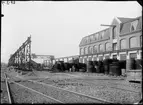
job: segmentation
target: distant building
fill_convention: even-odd
[[[110,27],[101,31],[97,32],[93,34],[82,38],[82,39],[79,46],[80,52],[80,62],[85,63],[88,61],[101,60],[108,58],[116,58],[120,60],[131,59],[129,58],[141,59],[142,55],[142,16],[135,18],[124,18],[120,17],[114,18],[111,24],[111,25],[115,25],[115,27]]]
[[[32,56],[31,56],[33,61],[35,61],[37,63],[44,64],[44,66],[47,66],[50,62],[51,64],[51,62],[54,58],[54,56],[52,55],[40,55],[32,54]]]

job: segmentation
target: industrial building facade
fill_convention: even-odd
[[[81,63],[85,63],[88,61],[103,60],[107,58],[116,58],[120,60],[124,60],[132,58],[139,59],[143,58],[142,57],[142,16],[135,18],[122,18],[120,17],[114,18],[111,24],[111,27],[108,28],[85,37],[83,37],[80,43],[79,48],[80,51],[79,60]]]

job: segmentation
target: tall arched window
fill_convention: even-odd
[[[105,45],[105,51],[111,51],[112,50],[111,43],[107,42]]]
[[[142,36],[140,36],[140,46],[142,46]]]
[[[103,52],[104,51],[104,47],[103,44],[100,44],[99,47],[99,52]]]
[[[84,49],[84,53],[87,54],[88,54],[88,48],[86,46]]]
[[[126,49],[127,45],[126,47],[126,39],[122,39],[121,41],[120,39],[120,48],[122,49]]]
[[[97,34],[94,34],[93,37],[93,41],[97,40],[96,39],[95,35]]]
[[[94,41],[94,38],[92,34],[90,37],[91,42]]]
[[[105,38],[104,37],[104,33],[106,32],[102,31],[101,34],[101,39]]]
[[[117,27],[114,27],[113,30],[113,39],[116,39],[117,37]]]
[[[131,37],[129,40],[130,44],[129,42],[130,48],[138,47],[137,42],[137,37]]]
[[[92,54],[92,47],[90,45],[88,48],[88,54]]]
[[[102,32],[100,32],[98,38],[99,40],[102,39]]]
[[[86,54],[86,46],[84,49],[84,54]]]
[[[98,40],[99,34],[100,33],[96,33],[95,36],[95,40]]]
[[[97,53],[98,51],[98,49],[96,45],[93,47],[93,53]]]
[[[82,47],[80,50],[80,54],[83,55],[84,55],[84,49]]]
[[[88,48],[88,54],[90,54],[90,45]]]

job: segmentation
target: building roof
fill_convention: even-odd
[[[137,26],[136,30],[142,29],[142,16],[140,16],[136,18],[130,18],[118,17],[114,18],[120,23],[120,30],[121,34],[127,33],[131,32],[131,22],[136,21],[134,20],[139,20]],[[100,34],[100,32],[105,31],[104,36],[106,37],[110,37],[110,30],[109,32],[110,28],[108,28],[97,32],[90,35],[83,37],[79,45],[79,46],[83,46],[81,45],[92,43],[89,41],[87,41],[87,37],[90,38],[90,36],[92,36],[93,34],[93,36],[98,33]],[[92,41],[97,41],[95,40],[94,40]]]
[[[121,23],[121,34],[132,32],[130,31],[131,27],[131,22],[136,21],[134,20],[139,20],[137,26],[136,30],[142,29],[142,16],[135,18],[131,20],[127,20],[129,21],[123,23],[122,25]]]
[[[130,20],[135,19],[133,18],[128,18],[120,17],[116,17],[123,23]]]
[[[97,41],[101,39],[96,39],[95,41],[95,36],[96,34],[100,35],[102,31],[103,32],[104,30],[104,38],[102,39],[110,37],[110,30],[109,32],[110,28],[107,28],[102,30],[87,36],[83,37],[79,45],[80,47],[82,45],[92,43],[90,42]],[[90,36],[94,36],[93,37],[92,41],[91,41]],[[87,39],[88,37],[88,41]],[[98,35],[98,37],[99,37],[99,36]]]

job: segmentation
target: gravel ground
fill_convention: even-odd
[[[132,91],[139,92],[141,91],[141,84],[131,83],[125,81],[121,81],[117,80],[118,81],[112,80],[90,80],[80,79],[75,81],[79,81],[80,83],[80,81],[93,84],[98,85],[99,84],[100,86],[100,83],[104,84],[108,84],[108,86],[113,87],[119,88]]]
[[[82,77],[83,78],[88,78],[101,79],[106,79],[107,81],[107,79],[111,80],[115,79],[113,80],[125,80],[126,78],[127,77],[119,76],[112,76],[101,73],[91,73],[83,72],[85,73],[77,72],[70,72],[66,74],[69,74]],[[103,77],[104,77],[105,78],[103,78]]]
[[[42,82],[53,85],[59,87],[69,90],[75,91],[81,93],[97,97],[102,98],[109,101],[117,103],[121,103],[126,104],[130,103],[131,104],[140,100],[140,94],[138,93],[131,92],[127,91],[123,91],[118,89],[109,88],[109,83],[108,85],[105,81],[101,81],[95,82],[97,85],[94,84],[94,85],[90,83],[84,83],[80,81],[68,79],[60,80],[54,79],[56,80],[52,79],[47,79],[43,81]],[[117,88],[117,85],[110,84],[111,85],[115,87],[116,86]],[[118,88],[120,88],[119,86]]]
[[[140,94],[132,92],[119,90],[117,89],[109,88],[109,85],[115,87],[128,89],[130,88],[133,90],[141,90],[141,85],[139,84],[131,83],[127,82],[124,80],[117,79],[115,80],[112,79],[108,76],[101,74],[97,74],[99,75],[87,73],[87,75],[85,78],[84,74],[80,73],[72,73],[70,74],[80,76],[80,78],[75,77],[67,75],[63,73],[46,73],[48,74],[47,76],[48,78],[44,80],[43,79],[37,79],[38,81],[42,80],[40,81],[59,87],[69,90],[75,91],[81,93],[97,97],[110,101],[117,103],[127,104],[131,104],[139,101],[140,99]],[[69,97],[69,99],[68,99],[64,96],[61,96],[62,93],[52,88],[43,86],[36,84],[32,85],[28,82],[24,82],[24,81],[20,83],[30,86],[34,89],[37,88],[37,90],[44,93],[55,97],[58,99],[62,100],[67,103],[76,103],[80,102],[82,103],[84,102],[76,96],[72,96],[70,93],[70,95],[67,93],[64,93],[64,95],[66,94],[67,97]],[[90,81],[94,83],[95,84],[89,83],[83,83],[84,80]],[[87,103],[93,101],[86,101]],[[96,77],[91,76],[89,75],[93,75]],[[118,85],[116,84],[113,83],[118,83]],[[60,98],[58,97],[62,97],[62,99]],[[72,98],[70,99],[70,97],[74,97]],[[106,78],[110,78],[111,79],[108,79]],[[116,78],[118,77],[113,77]],[[67,100],[64,100],[65,99]],[[76,101],[77,100],[79,101]]]
[[[84,82],[88,82],[92,84],[97,84],[97,85],[101,83],[104,84],[110,84],[112,86],[119,88],[127,89],[133,91],[137,91],[137,92],[141,90],[141,84],[133,83],[129,83],[128,81],[122,80],[110,80],[106,79],[108,80],[104,79],[106,80],[102,79],[98,79],[87,77],[89,78],[72,78],[74,77],[70,78],[71,77],[65,78],[60,78],[59,76],[55,77],[57,76],[53,77],[52,77],[45,79],[45,83],[47,79],[47,81],[48,83],[51,79],[51,84],[52,82],[61,81],[59,82],[64,81],[68,81],[66,82],[71,81]],[[41,80],[43,79],[39,80],[39,81],[43,81]],[[104,78],[103,76],[102,78]]]
[[[49,99],[41,95],[31,91],[25,88],[19,86],[13,83],[12,84],[11,82],[10,87],[12,94],[12,96],[14,100],[14,103],[30,103],[28,104],[33,103],[45,103],[43,104],[48,103],[48,104],[51,103],[57,103],[57,102],[51,99]]]
[[[77,79],[80,80],[81,79],[82,80],[86,80],[87,81],[88,80],[96,83],[97,81],[102,80],[100,81],[105,80],[108,84],[108,82],[114,84],[112,83],[117,83],[118,85],[119,87],[119,85],[123,86],[127,86],[133,89],[137,90],[141,90],[141,84],[137,83],[131,83],[128,81],[126,81],[126,77],[121,76],[115,77],[117,76],[110,76],[99,73],[100,74],[94,73],[85,73],[71,72],[72,75],[80,76],[82,77]]]
[[[6,103],[4,104],[9,103],[7,90],[5,81],[1,81],[1,92],[2,90],[1,95],[1,102],[0,100],[1,104],[2,104]]]
[[[40,84],[30,82],[26,81],[28,82],[24,81],[26,82],[19,82],[22,84],[29,87],[29,88],[33,88],[33,89],[43,93],[44,94],[48,95],[61,101],[65,103],[104,103],[102,102],[97,100],[91,99],[83,96],[75,95],[77,94],[66,92],[68,91],[61,90],[51,87],[44,86]]]

